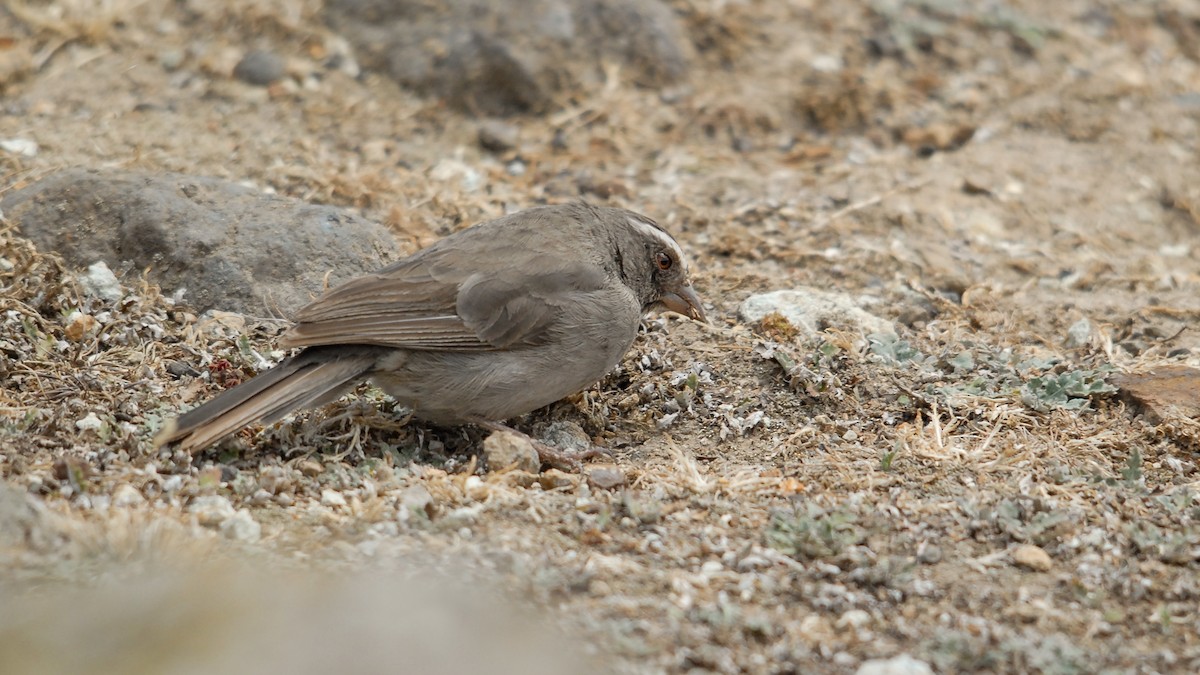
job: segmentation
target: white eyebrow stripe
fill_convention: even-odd
[[[677,260],[681,263],[685,263],[683,251],[676,241],[668,234],[662,230],[650,224],[632,217],[628,217],[627,222],[641,233],[654,237],[660,241],[664,247],[673,251]]]

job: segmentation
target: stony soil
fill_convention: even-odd
[[[555,643],[514,637],[511,652],[569,645],[603,672],[856,672],[866,661],[908,654],[940,672],[1200,672],[1198,420],[1175,409],[1152,415],[1115,390],[1122,374],[1200,363],[1200,205],[1200,3],[1096,1],[672,2],[695,49],[688,84],[656,92],[637,88],[614,66],[594,92],[564,96],[554,112],[499,121],[516,144],[479,143],[482,121],[369,72],[358,78],[323,65],[337,45],[316,0],[22,2],[0,9],[0,191],[18,189],[67,166],[210,175],[357,212],[389,227],[407,252],[460,227],[535,203],[581,198],[633,208],[665,223],[688,249],[713,325],[656,316],[618,370],[586,393],[517,422],[534,433],[570,422],[615,453],[611,464],[537,475],[484,466],[480,432],[411,425],[374,390],[194,457],[154,451],[149,439],[163,418],[268,365],[280,323],[230,314],[200,317],[129,270],[121,300],[92,297],[61,261],[29,244],[11,222],[0,229],[0,594],[24,607],[89,607],[101,627],[148,625],[167,607],[190,616],[194,632],[225,621],[211,594],[261,595],[260,609],[289,594],[227,574],[189,572],[209,564],[286,571],[307,589],[360,574],[433,575],[459,593],[498,594],[566,635]],[[786,288],[838,290],[898,328],[894,341],[833,321],[812,339],[777,317],[747,325],[736,310],[750,294]],[[333,604],[369,631],[431,608],[387,584]],[[0,644],[59,632],[70,645],[113,644],[95,624],[64,623],[63,613],[29,611],[41,624],[0,619]],[[233,66],[252,48],[285,56],[287,77],[265,89],[232,78]],[[149,596],[141,621],[106,622],[163,567],[171,593]],[[300,610],[237,624],[252,638],[264,623],[294,625],[295,650],[316,650]],[[382,638],[346,657],[391,664]],[[247,646],[248,662],[284,667]],[[475,643],[465,626],[449,643]],[[66,656],[47,651],[46,672]]]

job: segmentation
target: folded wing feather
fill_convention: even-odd
[[[336,287],[297,313],[297,323],[279,340],[282,347],[340,344],[366,344],[417,350],[477,351],[503,349],[522,344],[538,344],[575,294],[596,291],[604,287],[604,273],[595,266],[559,263],[552,269],[522,275],[519,283],[454,265],[434,254],[404,260],[380,271]]]

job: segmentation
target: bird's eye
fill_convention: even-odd
[[[666,271],[672,267],[673,261],[671,257],[665,252],[658,252],[656,255],[656,263],[659,270]]]

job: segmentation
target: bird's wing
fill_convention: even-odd
[[[297,312],[297,323],[281,337],[280,346],[288,347],[339,344],[367,344],[421,350],[474,351],[502,349],[521,344],[536,344],[544,340],[548,329],[577,292],[599,291],[606,279],[600,268],[584,264],[553,264],[547,269],[537,270],[519,260],[506,261],[505,270],[517,273],[512,276],[486,273],[468,267],[451,252],[428,251],[337,287]]]

